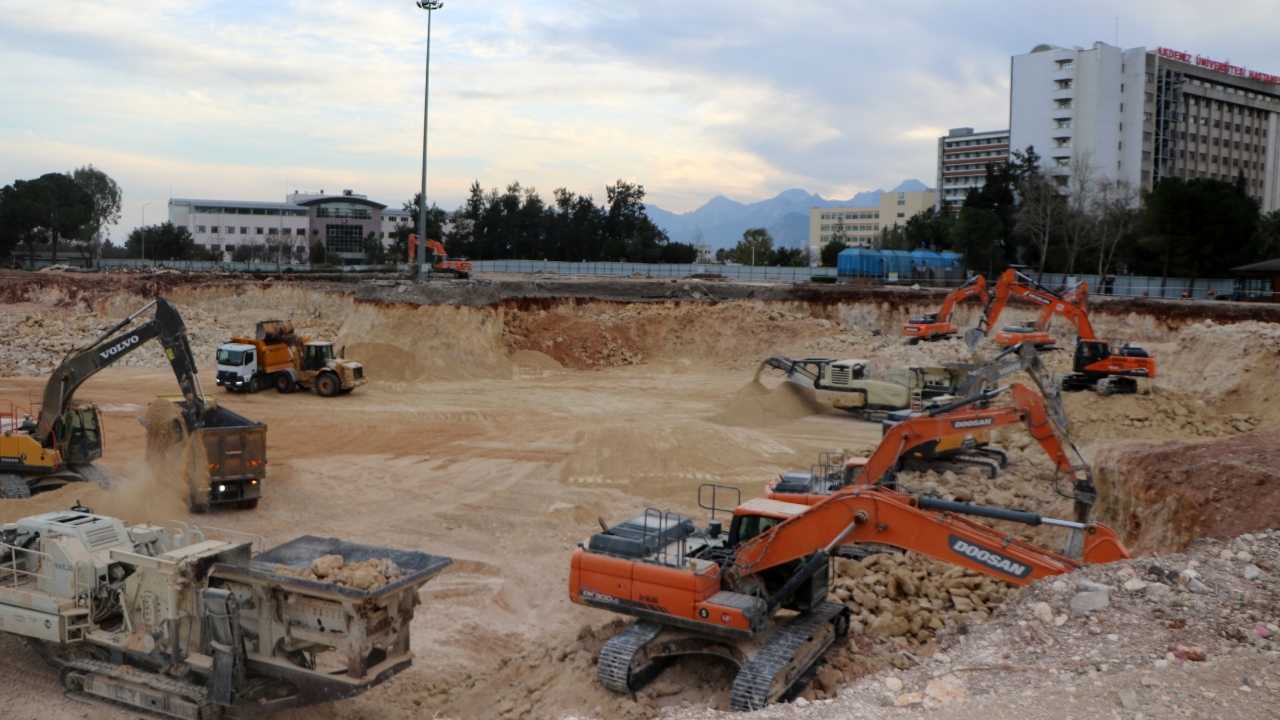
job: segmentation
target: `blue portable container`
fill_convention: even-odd
[[[883,277],[885,273],[883,261],[879,254],[875,251],[862,248],[847,248],[839,253],[837,261],[837,273],[839,277]]]

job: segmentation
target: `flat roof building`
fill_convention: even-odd
[[[413,225],[413,214],[398,210],[386,210],[387,206],[348,190],[337,195],[292,192],[284,202],[275,202],[174,198],[169,201],[169,222],[188,230],[198,246],[230,258],[240,246],[265,245],[300,261],[306,258],[312,241],[323,242],[327,254],[348,263],[358,263],[364,260],[364,240],[370,233],[387,245],[400,224]]]
[[[954,211],[962,204],[971,189],[981,189],[985,184],[987,165],[1006,165],[1010,155],[1009,130],[975,132],[971,127],[952,129],[938,140],[938,167],[937,171],[938,209]]]
[[[839,207],[811,208],[809,212],[809,247],[811,262],[818,263],[822,247],[833,240],[840,240],[850,247],[873,248],[878,240],[882,229],[905,224],[908,219],[935,206],[937,195],[935,188],[916,191],[889,191],[880,193],[878,204],[861,207]]]
[[[1097,177],[1127,181],[1135,190],[1149,191],[1158,180],[1168,177],[1234,180],[1243,175],[1247,192],[1267,211],[1280,208],[1280,77],[1171,49],[1120,48],[1099,42],[1088,48],[1066,48],[1044,45],[1011,59],[1010,144],[1015,150],[1034,145],[1050,177],[1066,188],[1073,167],[1087,162]]]

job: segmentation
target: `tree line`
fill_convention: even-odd
[[[1228,275],[1233,267],[1280,255],[1280,210],[1261,214],[1258,202],[1249,195],[1243,173],[1233,182],[1201,178],[1165,178],[1143,195],[1125,181],[1099,177],[1090,157],[1074,157],[1069,175],[1054,177],[1045,174],[1034,146],[1012,153],[1010,163],[987,165],[984,187],[971,189],[958,213],[927,211],[910,218],[904,225],[882,228],[879,244],[883,249],[912,249],[952,250],[964,254],[969,269],[994,274],[1015,263],[1045,272],[1199,277]],[[839,237],[823,248],[823,264],[833,265],[843,242]]]
[[[598,205],[591,195],[580,195],[563,188],[554,190],[550,202],[543,199],[536,189],[513,182],[502,191],[492,189],[486,192],[477,180],[470,187],[468,197],[459,209],[448,215],[433,206],[428,219],[428,236],[442,237],[450,254],[478,259],[511,258],[564,261],[616,261],[689,263],[696,259],[697,251],[691,244],[674,242],[647,215],[644,203],[645,191],[643,185],[620,180],[605,188],[605,202]],[[407,211],[416,211],[416,198],[405,205]],[[396,239],[395,252],[404,241],[400,232]]]
[[[33,259],[37,248],[48,249],[52,263],[57,262],[60,251],[70,251],[92,261],[98,257],[103,229],[119,220],[122,196],[119,186],[109,175],[90,164],[65,173],[47,173],[35,179],[19,180],[0,189],[0,257],[14,261],[16,251],[25,250],[29,262]]]

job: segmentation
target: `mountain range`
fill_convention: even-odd
[[[802,189],[789,189],[772,198],[750,203],[742,203],[723,196],[716,196],[697,209],[686,213],[674,213],[653,205],[645,205],[648,216],[667,233],[671,241],[708,245],[712,250],[735,247],[746,229],[761,227],[767,228],[778,247],[804,248],[808,242],[809,210],[816,207],[878,207],[883,192],[917,192],[929,189],[924,183],[913,179],[905,181],[889,191],[877,190],[861,192],[846,200],[830,200]]]

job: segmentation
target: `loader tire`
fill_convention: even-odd
[[[32,497],[30,487],[26,479],[22,476],[11,474],[0,475],[0,498],[7,499],[23,499]]]
[[[281,373],[276,376],[275,385],[276,389],[279,393],[284,394],[292,393],[296,389],[296,385],[290,375],[286,373]]]
[[[318,395],[325,397],[332,397],[338,394],[341,388],[338,379],[330,373],[323,373],[315,380],[315,388]]]

